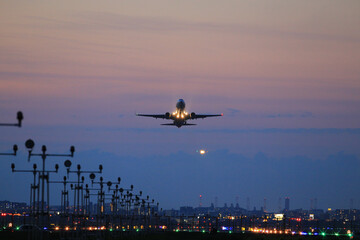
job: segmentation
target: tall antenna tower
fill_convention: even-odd
[[[281,212],[282,210],[282,205],[281,201],[282,201],[281,197],[279,197],[278,202],[278,211]]]
[[[240,197],[236,196],[236,208],[239,208],[239,198]]]
[[[264,197],[264,203],[263,210],[265,213],[267,209],[267,205],[266,207],[267,203],[267,199],[265,198]]]

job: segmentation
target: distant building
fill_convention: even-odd
[[[287,197],[285,199],[285,209],[283,210],[288,211],[290,210],[290,199],[291,198]]]
[[[179,211],[174,209],[170,209],[172,210],[164,210],[165,215],[168,216],[174,217],[179,216]]]
[[[189,216],[194,215],[195,212],[194,211],[193,207],[185,206],[181,207],[180,208],[180,215]]]
[[[0,211],[3,212],[22,212],[28,210],[28,207],[26,203],[22,202],[16,202],[4,201],[0,201]]]

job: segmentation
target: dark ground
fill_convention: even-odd
[[[226,233],[218,233],[214,234],[204,233],[174,232],[152,233],[121,233],[121,235],[117,235],[117,233],[103,232],[94,232],[84,237],[77,237],[76,233],[68,233],[60,235],[59,232],[51,234],[46,234],[43,239],[51,239],[55,240],[66,239],[83,239],[96,240],[100,239],[109,240],[123,239],[126,240],[184,240],[182,239],[191,240],[286,240],[290,239],[301,240],[314,240],[318,239],[325,240],[359,239],[359,237],[351,238],[347,236],[309,236],[289,235],[265,234],[243,233],[245,234],[235,233],[230,234]],[[2,231],[0,234],[0,240],[13,240],[40,239],[39,235],[35,236],[24,232],[6,232]]]

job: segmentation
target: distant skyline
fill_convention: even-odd
[[[12,174],[9,163],[14,162],[20,167],[29,167],[33,162],[27,163],[24,142],[29,138],[35,139],[37,151],[45,143],[50,151],[64,152],[73,144],[77,150],[73,161],[92,166],[104,163],[104,178],[122,177],[125,183],[138,186],[157,198],[165,209],[182,205],[196,205],[198,194],[204,195],[204,204],[209,204],[216,195],[220,202],[233,203],[238,195],[244,203],[247,196],[260,206],[266,196],[270,208],[277,208],[278,197],[290,196],[293,208],[308,208],[311,198],[317,197],[319,207],[348,208],[350,199],[360,202],[360,194],[355,183],[360,180],[355,171],[360,163],[360,29],[360,1],[264,1],[230,1],[222,2],[213,0],[177,1],[156,0],[150,1],[102,1],[72,2],[26,1],[4,2],[0,4],[0,122],[16,121],[16,111],[24,111],[23,128],[0,128],[0,152],[10,151],[13,144],[19,144],[19,157],[0,157],[0,199],[15,201],[27,201],[29,176]],[[217,119],[197,120],[200,124],[194,127],[175,129],[160,126],[162,120],[144,119],[135,116],[135,112],[163,114],[174,109],[178,98],[184,98],[189,112],[224,113],[224,117]],[[205,148],[209,153],[201,159],[195,151]],[[233,167],[222,164],[232,158]],[[263,181],[273,184],[265,188]],[[14,184],[22,184],[21,192]],[[61,160],[51,160],[51,165]]]

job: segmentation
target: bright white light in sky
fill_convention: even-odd
[[[202,155],[204,155],[206,152],[206,150],[202,149],[198,151],[200,152],[199,153]]]

